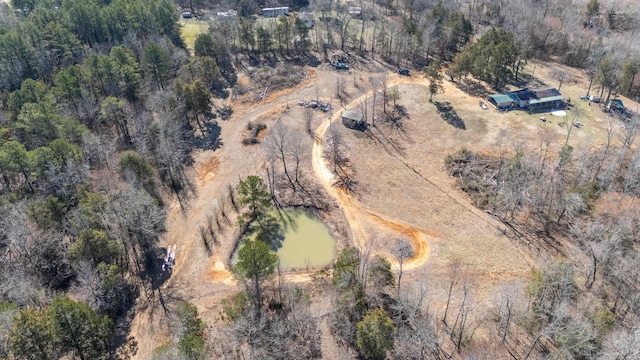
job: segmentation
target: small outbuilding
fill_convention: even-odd
[[[367,126],[366,122],[363,117],[362,113],[357,112],[352,110],[347,110],[342,115],[342,122],[345,127],[352,129],[363,131],[365,130]]]
[[[488,97],[488,101],[498,109],[504,109],[512,107],[514,103],[514,99],[510,96],[505,94],[494,94],[496,95],[491,95]]]
[[[353,7],[348,7],[348,13],[353,17],[359,17],[362,13],[362,8],[359,6],[351,6]]]
[[[237,11],[232,9],[229,10],[224,12],[218,12],[215,14],[219,17],[233,17],[237,16]]]
[[[281,15],[288,15],[289,13],[289,7],[277,7],[273,8],[263,8],[262,11],[262,16],[267,17],[277,17]]]

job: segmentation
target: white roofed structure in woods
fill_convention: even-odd
[[[232,17],[237,16],[237,11],[231,9],[225,12],[217,12],[216,15],[220,17]]]
[[[263,8],[262,11],[262,16],[267,17],[276,17],[280,15],[288,15],[289,13],[289,7],[276,7],[272,8]]]

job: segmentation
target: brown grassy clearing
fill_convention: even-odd
[[[349,130],[345,131],[358,184],[356,196],[336,196],[343,209],[334,208],[325,220],[336,237],[338,251],[347,245],[372,246],[372,253],[388,255],[395,239],[403,235],[412,240],[419,258],[429,261],[417,263],[413,270],[408,271],[404,285],[408,292],[417,288],[428,279],[434,285],[430,300],[436,311],[442,304],[442,286],[451,263],[461,263],[469,277],[476,285],[474,296],[482,309],[490,308],[493,295],[502,282],[525,280],[536,261],[520,246],[501,234],[502,224],[472,205],[467,195],[459,190],[444,168],[444,157],[462,147],[478,152],[495,153],[501,143],[511,148],[520,143],[524,149],[534,148],[542,133],[555,134],[555,147],[565,142],[566,129],[558,127],[554,118],[545,124],[539,121],[540,114],[532,115],[517,111],[506,113],[480,109],[477,98],[462,92],[453,83],[445,82],[445,92],[434,97],[434,101],[449,101],[465,125],[466,130],[455,128],[444,121],[427,100],[426,81],[418,74],[410,78],[400,78],[390,74],[390,80],[399,84],[401,100],[410,116],[400,131],[382,124],[371,130],[376,139]],[[199,179],[194,196],[184,210],[174,203],[168,214],[167,230],[162,245],[178,244],[178,264],[166,287],[179,289],[180,298],[195,304],[206,322],[211,324],[219,309],[220,300],[240,289],[228,272],[228,261],[238,233],[230,223],[220,235],[221,242],[209,259],[199,238],[198,228],[206,223],[206,217],[222,205],[220,201],[229,185],[251,174],[260,174],[263,158],[261,146],[241,146],[242,133],[248,121],[262,119],[270,128],[277,119],[303,129],[303,108],[293,105],[298,100],[319,98],[333,102],[333,116],[339,116],[340,104],[333,97],[336,76],[334,71],[315,70],[313,78],[304,81],[295,88],[269,94],[265,100],[252,104],[236,102],[231,120],[219,122],[224,146],[216,151],[199,151],[194,154],[198,166],[193,170]],[[585,127],[573,130],[569,143],[575,146],[599,146],[605,137],[603,127],[610,118],[599,109],[575,102],[583,110]],[[133,325],[132,333],[141,344],[137,358],[147,358],[154,347],[166,342],[166,335],[152,330],[157,324],[147,322],[150,309],[140,311]],[[360,94],[366,93],[370,74],[358,72],[347,77],[347,92],[352,100],[350,106],[356,106]],[[562,85],[562,93],[576,100],[583,93],[584,78],[576,75],[577,82]],[[554,86],[547,76],[549,68],[545,63],[531,63],[526,70],[531,72],[536,67],[535,75]],[[316,111],[312,124],[313,129],[326,122],[328,115]],[[308,281],[309,275],[298,270],[287,277],[293,281]],[[338,354],[331,344],[323,344],[327,354]],[[226,206],[232,222],[234,217],[227,200]],[[313,174],[310,162],[303,171]]]

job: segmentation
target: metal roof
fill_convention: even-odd
[[[531,99],[529,102],[530,105],[533,105],[541,103],[557,101],[561,101],[565,98],[561,95],[556,95],[558,96],[544,97],[546,98],[536,99]]]
[[[342,114],[342,118],[344,118],[360,122],[361,121],[363,120],[363,114],[352,110],[347,110]]]
[[[491,98],[499,105],[513,102],[513,100],[509,95],[499,94],[495,94],[488,96]]]

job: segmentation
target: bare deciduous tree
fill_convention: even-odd
[[[494,304],[494,308],[497,331],[502,343],[506,343],[507,339],[510,334],[511,327],[514,322],[518,312],[520,311],[520,295],[522,292],[522,285],[518,283],[509,283],[501,286]]]
[[[348,152],[342,131],[342,126],[338,123],[331,123],[327,132],[327,136],[324,157],[330,161],[334,173],[338,174],[342,166],[345,165],[348,160]]]
[[[291,159],[294,164],[294,180],[300,187],[304,187],[301,183],[301,164],[310,157],[311,153],[311,144],[308,138],[300,135],[302,134],[298,134],[294,138],[292,142],[291,151]]]
[[[313,114],[313,109],[311,108],[305,108],[304,113],[305,129],[308,134],[311,138],[313,140],[317,139],[316,138],[315,134],[312,128]]]
[[[403,359],[420,360],[433,359],[438,360],[446,357],[441,348],[441,333],[437,327],[436,320],[433,315],[428,309],[424,309],[426,295],[428,287],[421,285],[416,293],[407,297],[406,301],[398,305],[402,308],[398,312],[407,318],[403,321],[400,321],[394,339],[394,349],[392,354],[394,358]]]
[[[557,90],[560,91],[561,87],[565,81],[566,81],[570,79],[570,73],[564,69],[560,68],[555,68],[557,69],[552,70],[550,74],[551,77],[555,80],[559,82]]]
[[[629,149],[634,142],[637,136],[640,129],[640,120],[638,114],[628,119],[621,127],[620,137],[623,143],[623,148]]]
[[[342,101],[346,100],[346,95],[345,88],[346,86],[344,77],[340,76],[339,75],[336,79],[336,85],[335,94],[336,98],[340,100],[342,105]]]
[[[640,358],[640,327],[635,326],[631,329],[620,329],[611,333],[605,340],[603,344],[603,347],[598,357],[603,360],[610,360],[633,359]]]
[[[336,27],[338,37],[340,40],[340,50],[345,51],[345,45],[348,40],[350,36],[350,23],[352,18],[351,14],[347,11],[343,11],[338,14],[336,21],[334,23]]]
[[[267,135],[264,142],[266,152],[271,158],[278,159],[281,163],[285,175],[293,191],[295,192],[297,188],[290,174],[287,164],[288,159],[290,158],[295,136],[293,129],[289,126],[282,123],[279,120],[272,128]]]
[[[395,256],[398,261],[399,265],[397,285],[397,298],[400,302],[400,296],[401,282],[403,271],[403,264],[405,259],[410,258],[414,255],[414,251],[412,245],[406,238],[402,238],[397,241],[392,250],[393,255]]]
[[[473,302],[471,298],[471,286],[467,279],[463,277],[462,288],[462,299],[459,306],[453,326],[449,329],[450,337],[454,344],[457,352],[460,353],[463,346],[464,346],[471,341],[478,326],[478,323],[469,323],[470,317],[472,314],[473,316],[472,309]]]
[[[460,263],[454,261],[449,267],[448,273],[449,277],[447,293],[447,297],[445,309],[442,320],[443,324],[447,325],[447,317],[454,289],[454,287],[458,282],[461,269],[460,268]]]

